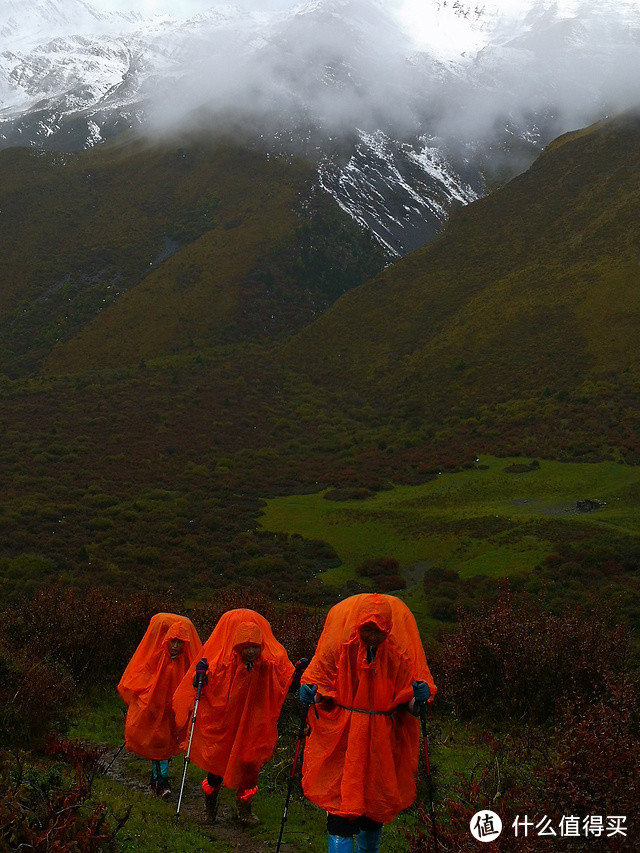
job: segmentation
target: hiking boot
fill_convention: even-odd
[[[157,795],[157,784],[158,784],[156,780],[152,778],[149,783],[149,787],[151,792],[153,795]]]
[[[165,799],[170,798],[172,791],[171,793],[170,785],[168,779],[161,779],[157,782],[155,791],[158,797]]]
[[[205,809],[206,819],[208,823],[213,824],[216,822],[218,810],[218,797],[219,791],[215,790],[212,794],[205,794]]]
[[[236,799],[237,811],[237,820],[247,826],[259,824],[260,820],[256,815],[252,813],[251,804],[251,800],[246,800]]]

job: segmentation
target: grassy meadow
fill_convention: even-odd
[[[640,516],[637,509],[637,497],[640,486],[640,467],[612,463],[564,463],[547,460],[532,463],[524,458],[479,457],[475,467],[455,472],[440,472],[433,481],[414,486],[396,485],[388,490],[372,493],[364,499],[330,500],[331,490],[269,499],[260,518],[261,529],[327,541],[342,563],[320,574],[321,579],[328,587],[340,587],[356,578],[356,569],[366,560],[390,556],[398,561],[408,588],[396,593],[406,600],[431,635],[435,624],[427,618],[428,603],[423,583],[425,572],[434,569],[455,572],[460,579],[528,577],[561,542],[628,540],[640,541]],[[604,504],[589,512],[579,511],[577,503],[584,500],[598,500]]]
[[[528,460],[481,457],[475,468],[453,473],[440,473],[435,481],[415,486],[398,485],[362,500],[356,499],[337,502],[325,499],[329,490],[314,494],[288,496],[268,500],[259,522],[263,529],[325,540],[333,546],[343,565],[322,575],[326,583],[343,582],[354,575],[356,567],[365,559],[388,556],[398,559],[409,579],[417,574],[422,563],[457,570],[462,577],[484,574],[499,577],[531,570],[552,549],[560,528],[566,526],[640,536],[640,520],[634,495],[640,484],[640,466],[622,466],[615,463],[563,463],[545,460],[535,469],[520,473],[508,473],[509,466],[528,465]],[[576,509],[576,502],[587,498],[605,501],[606,505],[586,514]]]

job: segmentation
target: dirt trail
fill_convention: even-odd
[[[204,808],[204,796],[199,786],[188,779],[185,786],[180,812],[182,817],[188,817],[204,833],[214,839],[225,843],[229,851],[255,851],[255,853],[273,853],[276,843],[275,839],[264,840],[255,837],[251,830],[239,823],[235,817],[235,806],[233,796],[222,799],[223,794],[230,792],[221,792],[221,800],[217,820],[214,825],[207,824]],[[124,751],[117,757],[106,776],[119,783],[124,787],[154,796],[151,792],[148,783],[140,778],[140,770],[149,763],[130,753]],[[167,807],[176,808],[182,769],[182,760],[173,761],[171,777],[172,791],[171,797],[167,799]],[[299,847],[283,842],[280,849],[284,853],[299,853]],[[105,757],[107,765],[115,753],[111,748]]]

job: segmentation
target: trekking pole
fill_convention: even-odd
[[[124,749],[126,745],[126,740],[119,748],[104,771],[103,770],[103,775],[107,774],[118,757]],[[126,720],[128,709],[123,707],[122,710],[126,728]]]
[[[107,774],[118,757],[125,748],[126,742],[119,747],[119,748],[111,760],[106,768],[103,772],[104,776]]]
[[[303,708],[300,719],[300,723],[293,764],[288,780],[288,787],[284,810],[276,849],[276,853],[279,853],[280,849],[285,825],[287,820],[288,808],[291,796],[293,783],[298,761],[300,751],[305,729],[309,705],[303,704]]]
[[[437,853],[439,849],[434,810],[433,791],[430,763],[428,749],[428,743],[426,721],[426,702],[421,702],[419,707],[426,768],[427,782],[429,797],[429,808],[432,824],[434,843],[434,848]]]
[[[175,817],[175,824],[177,827],[186,778],[187,771],[190,760],[190,754],[201,691],[206,679],[206,675],[208,668],[208,664],[207,660],[203,658],[196,665],[195,685],[197,689],[189,736],[187,749],[184,760],[182,777]]]

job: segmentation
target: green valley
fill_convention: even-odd
[[[561,541],[630,536],[640,542],[640,517],[637,511],[637,495],[640,489],[640,467],[605,463],[559,463],[546,460],[529,470],[529,460],[482,457],[476,466],[456,473],[440,473],[434,481],[418,486],[397,486],[362,499],[331,501],[329,491],[310,495],[295,495],[268,500],[260,519],[262,529],[324,540],[332,546],[343,563],[340,580],[355,576],[356,566],[367,559],[384,556],[398,558],[409,581],[416,572],[416,563],[457,571],[462,577],[484,574],[496,577],[531,571]],[[581,511],[576,504],[593,498],[606,504],[591,511]],[[331,585],[336,569],[324,573],[325,582]]]

